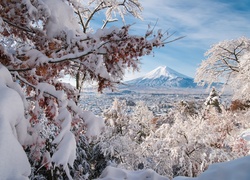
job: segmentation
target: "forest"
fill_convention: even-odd
[[[96,115],[90,108],[83,108],[84,101],[83,90],[85,81],[95,81],[97,85],[97,90],[100,94],[106,89],[116,90],[117,85],[123,82],[126,70],[138,71],[140,69],[141,57],[152,54],[155,48],[160,48],[184,37],[175,37],[170,32],[156,29],[150,26],[145,31],[143,35],[135,35],[130,32],[134,25],[109,26],[116,21],[125,21],[126,15],[141,19],[142,5],[138,0],[91,0],[87,1],[75,0],[1,0],[0,5],[0,150],[1,157],[0,166],[0,179],[32,179],[36,180],[49,179],[53,180],[66,179],[183,179],[199,176],[204,179],[209,179],[203,172],[210,168],[211,164],[223,162],[234,162],[243,170],[242,166],[250,165],[245,163],[250,148],[247,137],[249,132],[250,82],[250,39],[243,37],[219,42],[211,47],[205,54],[205,58],[197,69],[195,82],[210,87],[210,91],[206,98],[197,100],[179,100],[166,105],[153,102],[154,106],[150,108],[143,100],[130,103],[124,99],[115,99],[110,104],[100,115]],[[224,81],[225,87],[233,89],[229,101],[226,105],[221,98],[221,91],[213,87],[213,82]],[[76,80],[76,86],[60,81],[65,75],[69,75]],[[98,28],[92,28],[91,23],[97,19],[102,19]],[[249,178],[250,174],[244,171],[245,179]]]

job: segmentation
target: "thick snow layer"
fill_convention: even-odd
[[[76,104],[72,101],[68,101],[68,104],[71,109],[75,112],[83,119],[87,127],[86,135],[89,139],[90,141],[94,138],[101,134],[105,126],[105,124],[104,119],[96,116],[91,112],[89,111],[82,111],[82,109],[75,105]]]
[[[250,166],[250,156],[246,156],[238,159],[227,162],[217,163],[210,165],[207,171],[206,171],[199,176],[195,178],[181,177],[177,177],[173,179],[176,180],[249,180],[250,178],[250,174],[249,170]]]
[[[250,129],[245,130],[244,132],[242,132],[240,136],[247,141],[248,141],[249,144],[250,140]]]
[[[27,121],[24,117],[24,106],[23,101],[19,93],[12,89],[6,86],[14,83],[8,70],[4,66],[0,65],[0,153],[1,157],[0,164],[0,179],[27,179],[31,171],[30,165],[27,157],[21,145],[25,144],[27,140],[28,136],[27,131]]]
[[[24,104],[24,107],[27,107],[27,102],[22,90],[19,84],[15,82],[13,82],[12,77],[7,68],[0,64],[0,83],[7,85],[9,87],[17,92],[20,96],[21,97]]]
[[[70,40],[70,39],[76,35],[74,34],[81,32],[79,28],[78,24],[75,17],[73,9],[65,3],[60,0],[52,0],[54,1],[48,0],[44,0],[43,2],[47,5],[49,10],[47,13],[47,14],[49,17],[48,21],[46,25],[47,35],[52,38],[56,36],[60,36],[62,32],[66,32],[67,36],[68,44]]]
[[[37,86],[37,95],[38,93],[39,95],[38,90],[40,91],[40,95],[41,97],[44,92],[48,93],[52,95],[58,99],[61,100],[65,100],[65,93],[64,95],[63,91],[57,91],[53,85],[46,83],[39,83]]]
[[[0,75],[1,79],[0,77],[0,83],[5,84],[3,85],[8,85],[12,83],[13,82],[12,79],[11,75],[7,69],[7,68],[0,64]]]
[[[31,170],[27,157],[22,147],[13,134],[12,134],[10,125],[4,124],[3,125],[3,120],[1,117],[0,119],[0,149],[1,158],[0,163],[0,173],[1,179],[8,179],[12,180],[16,179],[21,180],[27,179],[30,174]]]
[[[92,112],[88,111],[84,111],[82,114],[84,118],[85,122],[86,123],[88,128],[87,129],[86,135],[91,141],[92,137],[97,137],[102,131],[105,126],[104,119],[100,118],[101,117],[96,117]]]
[[[226,162],[219,163],[215,163],[209,166],[209,168],[199,176],[194,178],[188,177],[176,177],[172,180],[249,180],[250,178],[250,174],[249,170],[250,166],[250,156],[246,156],[238,159]],[[158,175],[155,171],[149,169],[145,170],[133,171],[125,170],[118,168],[108,166],[103,172],[99,178],[98,180],[118,180],[122,179],[133,180],[145,179],[152,180],[169,180],[167,179],[169,178]]]
[[[58,148],[54,155],[53,153],[52,160],[52,161],[56,163],[59,167],[59,165],[63,165],[63,167],[66,171],[67,174],[69,179],[71,179],[71,177],[69,173],[68,174],[67,172],[69,172],[68,165],[68,164],[72,167],[73,167],[73,163],[76,157],[76,143],[74,134],[72,132],[68,131],[69,132],[66,132],[62,140],[58,146]]]
[[[119,180],[123,179],[132,180],[168,180],[168,178],[166,177],[164,177],[158,174],[154,171],[150,169],[144,170],[133,171],[127,170],[122,169],[113,167],[112,166],[108,166],[102,173],[98,180]]]

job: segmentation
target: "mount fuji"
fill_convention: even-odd
[[[178,72],[168,67],[164,66],[160,66],[143,76],[129,81],[124,82],[127,86],[134,87],[138,87],[143,88],[141,87],[160,88],[196,88],[198,84],[194,83],[194,78],[189,77]]]

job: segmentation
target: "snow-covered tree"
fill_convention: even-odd
[[[213,87],[209,95],[205,101],[204,103],[205,107],[205,114],[207,114],[212,111],[212,112],[216,112],[221,113],[222,109],[220,104],[221,104],[220,100],[220,96],[216,90],[215,87]]]
[[[172,178],[175,176],[185,176],[194,177],[201,173],[212,163],[228,161],[239,157],[246,156],[249,150],[247,143],[239,134],[249,127],[249,124],[246,117],[248,115],[244,112],[234,116],[231,112],[225,112],[212,114],[206,119],[204,119],[202,114],[184,116],[180,111],[175,111],[173,123],[172,124],[166,123],[162,124],[157,130],[153,132],[140,144],[141,158],[145,168],[150,168],[154,170],[158,173]]]
[[[250,99],[250,80],[249,82],[250,76],[250,50],[244,54],[240,59],[239,68],[240,73],[237,74],[235,78],[232,79],[232,83],[234,88],[234,99],[240,99],[244,101],[249,101]]]
[[[153,114],[148,108],[145,103],[141,101],[136,103],[136,106],[131,109],[127,106],[125,100],[121,101],[115,99],[111,108],[104,113],[107,124],[106,130],[98,143],[98,145],[101,149],[105,157],[111,161],[113,161],[119,166],[129,169],[139,169],[144,166],[142,162],[143,158],[141,154],[140,145],[145,139],[153,130],[154,126],[152,123],[152,119],[154,118]]]
[[[130,133],[129,124],[131,115],[128,114],[128,106],[126,106],[126,101],[124,100],[119,100],[116,98],[113,103],[113,106],[107,110],[104,114],[104,118],[105,118],[107,124],[106,129],[97,145],[101,148],[101,150],[105,157],[110,161],[114,161],[118,164],[122,163],[126,164],[126,168],[131,168],[131,161],[130,163],[131,156],[134,156],[135,149],[136,147],[136,143],[130,137]]]
[[[218,81],[221,77],[225,77],[227,81],[231,77],[239,72],[239,67],[240,59],[245,52],[249,51],[249,47],[250,43],[249,39],[245,38],[246,37],[242,37],[234,40],[226,40],[218,43],[212,46],[205,54],[206,58],[201,64],[197,71],[195,80],[198,82],[206,81],[206,82],[210,83]]]
[[[199,112],[201,107],[199,107],[200,105],[196,103],[198,102],[192,101],[186,101],[182,100],[179,102],[180,103],[176,105],[178,106],[174,108],[178,109],[181,113],[182,114],[186,116],[188,115],[191,116],[189,115],[193,116],[197,115]]]
[[[147,106],[143,101],[139,101],[134,108],[133,111],[132,115],[129,122],[129,128],[128,128],[131,133],[131,138],[138,143],[140,143],[150,134],[153,129],[154,131],[154,125],[152,121],[154,118],[153,112],[149,110]]]
[[[122,135],[126,134],[128,130],[127,128],[128,120],[129,122],[128,108],[126,105],[126,101],[124,100],[120,101],[119,99],[115,98],[113,102],[113,103],[112,107],[105,111],[104,114],[104,118],[106,119],[107,123],[109,126],[114,128],[114,133],[120,134]]]
[[[249,81],[247,80],[249,76],[249,56],[244,54],[249,53],[250,49],[250,41],[247,37],[242,37],[237,39],[231,40],[226,40],[218,43],[214,45],[205,53],[206,58],[207,59],[203,60],[196,73],[195,80],[196,82],[204,84],[205,83],[211,84],[214,82],[226,81],[227,84],[231,86],[236,88],[241,86],[240,90],[244,90],[246,93],[249,86]],[[241,94],[245,96],[245,93],[239,93]]]
[[[28,102],[25,108],[26,116],[29,126],[28,131],[35,141],[25,147],[33,166],[34,172],[38,172],[36,168],[40,169],[46,167],[49,171],[59,166],[70,179],[70,170],[76,157],[76,145],[83,134],[88,141],[99,134],[104,125],[104,121],[100,118],[95,117],[92,112],[84,111],[76,105],[83,82],[87,78],[97,81],[99,91],[107,87],[112,87],[123,79],[125,69],[130,68],[137,70],[139,66],[139,57],[150,54],[153,48],[163,46],[167,39],[160,30],[155,35],[152,29],[148,29],[143,36],[129,35],[130,24],[122,27],[107,27],[107,24],[116,20],[115,14],[119,14],[124,21],[126,13],[136,17],[140,17],[141,5],[137,0],[114,0],[110,1],[96,0],[83,1],[75,0],[29,0],[17,1],[1,0],[0,5],[0,63],[10,71],[14,80],[18,82],[24,93],[20,95],[23,99],[27,98]],[[77,82],[75,88],[58,80],[68,73],[75,77]],[[91,23],[98,18],[105,20],[99,28],[91,29]],[[48,134],[42,133],[45,129]]]

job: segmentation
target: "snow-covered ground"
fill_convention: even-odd
[[[172,180],[249,180],[250,178],[250,174],[249,170],[250,166],[250,156],[245,156],[247,157],[240,158],[232,161],[212,164],[206,171],[199,176],[195,178],[185,177],[176,177]],[[155,172],[152,170],[146,169],[148,170],[130,171],[112,167],[107,167],[103,172],[99,179],[97,180],[119,180],[123,179],[132,180],[137,180],[141,179],[146,180],[168,180],[168,178],[159,175]]]

